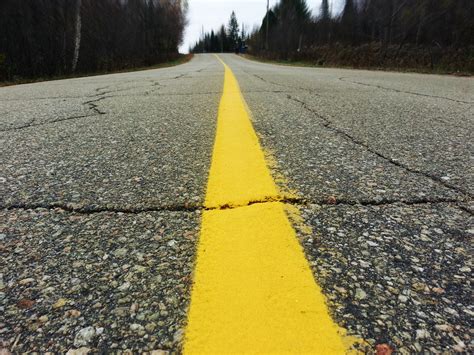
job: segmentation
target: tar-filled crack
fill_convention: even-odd
[[[419,96],[437,99],[441,99],[451,101],[458,103],[469,104],[474,104],[474,102],[467,101],[454,99],[446,97],[427,94],[425,94],[417,92],[406,91],[393,88],[390,88],[378,85],[359,82],[357,81],[350,80],[350,78],[344,77],[340,77],[339,80],[344,82],[365,86],[378,88],[383,90],[406,94]]]
[[[321,125],[326,128],[342,136],[347,140],[354,144],[364,147],[367,151],[383,159],[391,164],[403,169],[411,173],[423,176],[457,193],[465,195],[471,198],[474,197],[472,193],[458,186],[453,185],[433,174],[410,167],[403,163],[381,153],[370,146],[365,142],[349,134],[345,131],[335,126],[333,122],[312,108],[305,102],[287,94],[287,98],[298,103],[306,110],[310,112],[321,120]]]
[[[9,211],[18,210],[44,210],[55,211],[55,210],[78,214],[88,215],[102,213],[111,213],[138,214],[152,212],[178,212],[191,213],[201,211],[221,211],[248,207],[254,205],[274,203],[280,203],[302,207],[318,206],[333,207],[349,206],[354,207],[360,206],[369,207],[379,207],[396,205],[409,207],[426,206],[451,204],[473,216],[474,212],[468,208],[462,205],[462,201],[457,199],[437,198],[425,198],[408,200],[398,199],[366,200],[334,199],[328,199],[310,200],[298,197],[283,197],[273,196],[254,200],[245,203],[235,204],[230,203],[212,207],[207,207],[201,204],[193,204],[189,203],[172,205],[140,206],[111,206],[89,205],[80,206],[76,204],[58,203],[19,203],[6,206],[0,206],[0,210],[5,210]]]

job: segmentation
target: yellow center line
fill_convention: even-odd
[[[238,206],[244,205],[251,201],[259,201],[278,198],[278,191],[266,165],[264,155],[260,147],[259,142],[248,116],[247,109],[237,81],[229,68],[222,62],[225,68],[224,90],[219,107],[216,137],[209,176],[205,205],[210,208],[220,207],[225,205]]]
[[[316,283],[281,202],[268,202],[246,206],[252,201],[278,200],[280,196],[268,168],[257,137],[251,123],[237,80],[228,66],[221,61],[225,68],[224,88],[219,110],[216,136],[205,203],[207,207],[242,206],[229,209],[212,209],[203,212],[200,238],[190,307],[183,352],[189,354],[256,353],[301,353],[332,354],[345,352],[341,331],[329,315],[323,294]]]

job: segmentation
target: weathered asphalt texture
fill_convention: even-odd
[[[202,205],[210,163],[223,76],[223,66],[211,55],[198,55],[188,64],[172,68],[0,88],[0,298],[0,347],[19,352],[28,350],[64,352],[73,349],[180,350],[189,296]],[[300,198],[291,203],[300,209],[307,228],[296,222],[299,237],[316,277],[328,298],[334,319],[373,346],[386,342],[401,353],[473,351],[471,329],[473,310],[471,298],[474,176],[473,172],[474,92],[473,78],[329,69],[295,68],[256,63],[231,55],[222,55],[236,75],[253,116],[255,128],[272,161],[273,174],[282,187],[296,192]]]

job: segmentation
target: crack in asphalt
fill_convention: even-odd
[[[94,112],[94,114],[80,115],[69,116],[45,122],[35,123],[38,118],[36,117],[31,119],[25,124],[15,127],[0,129],[0,132],[6,132],[20,130],[38,126],[56,123],[71,120],[98,116],[107,114],[107,112],[101,110],[96,103],[108,98],[117,97],[125,97],[125,95],[107,95],[111,94],[128,91],[136,89],[147,88],[149,85],[143,85],[117,89],[115,90],[106,90],[117,85],[116,83],[100,87],[95,89],[95,94],[76,97],[77,96],[48,97],[25,99],[12,99],[0,100],[0,102],[7,101],[29,101],[53,99],[64,99],[97,98],[82,103],[82,105],[88,105],[88,109]],[[151,83],[150,88],[157,87],[158,90],[165,86],[153,78],[147,81]],[[156,96],[185,96],[196,95],[194,94],[171,94],[161,93]],[[184,73],[175,77],[166,79],[162,79],[159,81],[177,79],[185,77],[188,73]],[[200,72],[211,66],[209,65],[191,72]],[[208,93],[202,93],[202,95],[213,94],[218,93],[210,92]],[[153,88],[151,91],[147,91],[146,94],[150,94],[154,92]]]
[[[66,117],[50,121],[38,123],[35,124],[34,122],[36,118],[32,120],[27,124],[22,126],[4,129],[1,129],[0,132],[6,132],[25,129],[27,128],[45,125],[60,122],[77,119],[95,117],[105,113],[94,113],[96,114],[83,115]]]
[[[111,96],[102,96],[96,99],[84,102],[83,105],[88,105],[90,110],[94,111],[95,112],[99,115],[103,115],[107,113],[99,109],[97,104],[96,103],[108,98],[113,97]],[[106,95],[105,93],[102,95]]]
[[[439,184],[447,188],[456,192],[470,197],[474,197],[474,194],[458,186],[453,185],[445,181],[439,177],[433,174],[413,168],[379,152],[364,142],[349,134],[345,131],[335,126],[334,122],[330,121],[329,119],[313,109],[314,108],[309,107],[307,103],[288,94],[287,98],[300,104],[303,108],[323,121],[320,125],[342,136],[349,141],[355,144],[363,147],[369,152],[383,159],[388,162],[409,172],[426,177]]]
[[[184,78],[188,73],[185,73],[178,75],[172,78],[172,80]]]
[[[74,206],[70,204],[56,203],[43,203],[23,204],[19,203],[8,206],[2,206],[0,209],[9,211],[14,210],[35,210],[39,209],[52,210],[61,210],[66,212],[89,215],[88,214],[104,213],[108,212],[113,213],[136,214],[150,212],[195,212],[203,209],[202,207],[195,205],[186,205],[152,206],[139,206],[135,207],[131,206],[123,207],[113,207],[93,205],[81,206]]]
[[[200,96],[211,95],[220,94],[222,93],[217,91],[213,92],[207,92],[185,93],[158,93],[152,90],[150,91],[146,91],[142,93],[133,94],[121,95],[115,95],[107,96],[107,98],[129,97],[140,97],[147,96],[153,94],[153,97],[170,96]]]
[[[208,65],[196,70],[189,72],[183,73],[176,76],[168,79],[168,80],[172,80],[181,79],[187,77],[185,78],[191,78],[189,77],[190,76],[186,77],[186,75],[189,75],[193,73],[199,73],[205,70],[211,66],[212,65]]]
[[[185,204],[149,206],[127,206],[123,207],[117,206],[106,206],[92,205],[78,206],[77,204],[57,203],[19,203],[6,206],[0,206],[0,210],[12,211],[15,210],[61,210],[66,212],[87,215],[101,213],[113,213],[136,214],[151,212],[181,212],[190,213],[200,211],[215,211],[242,208],[254,205],[277,202],[297,206],[309,206],[313,205],[338,207],[339,206],[371,206],[378,207],[396,205],[412,206],[446,204],[455,204],[456,207],[472,215],[474,214],[470,209],[459,203],[465,202],[457,199],[439,198],[434,199],[426,198],[422,198],[410,200],[399,199],[363,200],[339,199],[332,201],[328,199],[310,200],[298,197],[274,197],[272,196],[250,201],[243,204],[226,204],[214,207],[206,207],[201,204]]]
[[[450,98],[424,94],[405,91],[383,87],[381,86],[355,82],[348,80],[343,80],[348,78],[342,77],[338,80],[345,82],[367,86],[380,88],[381,89],[389,90],[397,92],[422,96],[434,98],[439,98],[453,101],[468,104],[473,104],[474,102],[463,101],[459,100],[451,99]],[[308,92],[312,95],[317,96],[322,96],[307,88],[286,85],[271,81],[264,78],[256,74],[252,73],[242,70],[245,74],[253,76],[270,85],[275,85],[287,88],[295,89]],[[274,90],[274,91],[264,91],[247,91],[242,93],[260,93],[258,92],[266,93],[264,92],[273,93],[297,93],[295,92]],[[438,117],[431,118],[434,119],[445,124],[449,124],[454,127],[461,128],[465,128],[457,125],[454,125],[450,122]],[[465,112],[469,111],[473,107],[469,107]]]
[[[468,207],[461,205],[457,205],[458,208],[463,211],[467,213],[472,216],[474,216],[474,210]]]
[[[311,93],[311,94],[317,96],[321,96],[313,91],[315,90],[313,90],[306,88],[295,86],[288,85],[282,84],[268,80],[254,73],[250,73],[244,70],[241,70],[248,75],[254,76],[255,77],[267,84],[274,85],[282,87],[304,91]]]
[[[458,199],[452,198],[437,198],[433,199],[429,198],[415,198],[410,200],[406,199],[393,199],[388,198],[384,199],[375,199],[361,200],[341,199],[337,199],[334,201],[327,200],[315,201],[310,201],[306,204],[328,205],[332,205],[336,206],[340,205],[353,206],[383,206],[388,205],[401,204],[409,206],[422,205],[452,203],[458,203],[465,202]]]
[[[426,94],[421,93],[417,92],[406,91],[393,88],[390,88],[374,84],[369,84],[355,81],[349,80],[351,78],[347,77],[340,77],[339,80],[343,82],[355,84],[369,87],[373,87],[388,91],[392,91],[394,92],[408,94],[425,97],[438,99],[442,99],[452,101],[457,103],[470,104],[474,104],[474,102],[467,101],[454,99],[446,97]]]
[[[189,93],[158,93],[154,95],[157,96],[189,96],[200,95],[198,96],[205,95],[210,95],[221,94],[221,92],[220,91],[217,91],[213,92],[207,92]]]
[[[337,80],[348,83],[370,87],[378,88],[384,90],[413,95],[438,99],[442,99],[451,101],[459,103],[468,104],[472,105],[474,102],[467,101],[454,99],[446,97],[426,94],[415,92],[407,91],[391,88],[386,87],[378,85],[363,83],[355,81],[349,80],[351,78],[345,77],[341,77]],[[287,85],[278,83],[264,78],[254,73],[250,73],[244,70],[242,70],[245,74],[253,76],[268,84],[273,85],[305,91],[311,93],[316,96],[321,96],[313,92],[315,91],[308,88]]]
[[[189,74],[201,72],[209,67],[209,65],[194,71],[183,73],[171,78],[163,78],[159,80],[151,79],[146,80],[151,83],[150,87],[153,89],[151,91],[147,91],[146,94],[149,94],[166,86],[161,83],[163,81],[179,79],[187,77]],[[98,88],[95,91],[98,93],[87,97],[94,97],[117,93],[122,92],[130,91],[136,89],[143,89],[148,87],[148,85],[142,85],[124,88],[113,90],[105,90],[115,85],[116,84],[111,84],[106,86]],[[189,94],[174,94],[158,93],[157,96],[168,96],[189,95],[193,95],[193,93]],[[136,94],[134,95],[110,95],[106,98],[115,97],[140,96],[144,94]],[[214,94],[214,91],[209,93],[197,93],[201,95],[209,94]]]
[[[124,88],[122,88],[114,90],[111,90],[101,91],[107,89],[112,86],[114,85],[112,84],[105,87],[98,88],[95,90],[97,93],[92,95],[86,96],[91,98],[94,97],[100,97],[108,94],[112,94],[120,92],[130,91],[130,90],[146,88],[150,86],[162,86],[156,81],[151,81],[152,85],[143,85]]]
[[[241,204],[235,204],[229,203],[221,205],[214,207],[202,207],[202,209],[206,211],[235,209],[246,207],[258,204],[262,204],[279,202],[281,203],[298,205],[300,204],[304,204],[304,199],[296,197],[286,196],[268,196],[255,200],[251,200],[245,203]]]
[[[37,123],[34,122],[38,119],[36,117],[29,120],[28,123],[15,127],[0,129],[0,132],[4,132],[20,130],[32,127],[56,123],[71,120],[83,118],[94,117],[107,114],[108,113],[100,109],[97,103],[108,98],[133,96],[135,95],[108,95],[120,92],[124,92],[136,89],[152,88],[152,90],[145,93],[150,94],[157,90],[164,87],[164,85],[154,79],[150,79],[148,84],[112,90],[106,90],[117,85],[116,83],[96,88],[95,91],[96,93],[92,95],[85,95],[84,98],[94,98],[94,99],[83,102],[82,105],[87,105],[89,110],[93,111],[95,114],[81,115],[76,115],[53,120]],[[186,96],[197,95],[194,93],[185,94],[173,93],[167,94],[165,93],[156,93],[156,96]],[[74,98],[82,98],[80,97],[55,97],[53,98],[36,98],[30,100],[51,99]],[[170,79],[176,79],[184,77],[190,73],[184,73]],[[203,95],[218,94],[218,92],[208,92],[204,93],[199,93],[199,95]],[[210,66],[207,66],[193,72],[200,72],[208,68]],[[144,94],[138,94],[134,96],[141,96]]]
[[[111,96],[104,96],[96,99],[87,101],[82,103],[81,105],[88,105],[88,109],[94,112],[93,114],[79,115],[75,115],[61,118],[49,121],[34,123],[38,119],[36,118],[31,119],[28,123],[21,126],[4,129],[0,129],[0,132],[5,132],[25,129],[27,128],[56,123],[71,120],[85,118],[94,117],[107,114],[105,112],[100,110],[96,102],[103,100]]]
[[[240,91],[244,94],[255,93],[278,93],[283,94],[298,93],[299,91],[278,90],[277,90],[242,90]]]

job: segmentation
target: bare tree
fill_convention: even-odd
[[[72,72],[74,73],[76,70],[77,65],[79,57],[81,41],[81,5],[82,1],[80,0],[76,0],[75,15],[75,25],[74,46],[74,53],[72,63]]]

